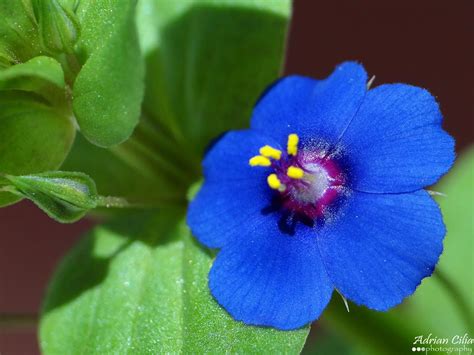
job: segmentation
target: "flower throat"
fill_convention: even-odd
[[[345,179],[336,163],[322,151],[307,148],[299,149],[300,138],[297,134],[293,133],[288,135],[286,152],[267,145],[259,149],[260,154],[253,157],[249,160],[249,165],[253,167],[267,167],[274,170],[267,177],[267,185],[277,193],[282,207],[288,211],[301,214],[313,220],[324,216],[328,207],[338,196],[344,188]]]

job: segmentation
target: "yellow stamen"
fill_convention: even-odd
[[[267,178],[267,182],[270,187],[271,188],[275,190],[279,190],[283,188],[285,187],[281,184],[281,183],[276,174],[270,174]]]
[[[294,179],[299,179],[303,178],[304,174],[304,171],[300,168],[293,166],[289,166],[287,170],[287,176]]]
[[[271,165],[271,162],[269,158],[262,156],[258,155],[253,157],[249,160],[249,165],[253,167],[256,166],[260,166],[267,167]]]
[[[287,147],[287,151],[289,155],[296,155],[298,150],[298,146],[299,138],[297,134],[291,134],[288,136]]]
[[[272,147],[268,145],[264,145],[266,146],[261,147],[259,151],[262,156],[275,159],[275,160],[279,160],[281,157],[282,152],[279,150]]]

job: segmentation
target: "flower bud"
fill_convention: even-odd
[[[98,197],[96,187],[94,181],[84,173],[54,171],[33,175],[17,176],[5,175],[5,177],[12,185],[10,191],[16,194],[29,199],[45,212],[52,218],[63,223],[70,223],[76,221],[82,217],[90,210],[96,208]]]
[[[54,53],[59,53],[63,52],[72,54],[74,45],[79,37],[80,29],[79,22],[71,8],[67,6],[60,0],[36,0],[34,4],[35,13],[38,20],[40,33],[43,45],[45,49]]]

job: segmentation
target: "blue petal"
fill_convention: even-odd
[[[259,148],[267,144],[280,148],[277,143],[268,138],[249,130],[229,132],[209,151],[203,163],[205,180],[202,187],[188,209],[187,221],[194,235],[198,238],[200,242],[211,248],[220,248],[228,241],[235,241],[243,236],[252,235],[252,228],[259,224],[263,218],[262,209],[268,206],[271,200],[271,191],[266,184],[266,177],[270,172],[270,168],[258,167],[250,167],[248,162],[251,157],[258,154]]]
[[[454,160],[454,140],[441,127],[442,118],[438,105],[433,97],[426,90],[403,84],[391,84],[380,86],[368,92],[355,118],[344,134],[341,142],[351,157],[352,161],[353,174],[355,178],[354,187],[359,190],[369,192],[406,192],[420,189],[436,182],[451,166]]]
[[[337,67],[335,71],[325,80],[317,80],[300,76],[290,76],[282,79],[269,89],[265,96],[261,98],[254,109],[252,118],[251,127],[259,131],[272,136],[277,141],[285,145],[288,134],[296,133],[303,137],[324,139],[329,143],[335,143],[343,130],[354,116],[363,99],[366,92],[367,75],[362,65],[352,62],[346,62]]]
[[[376,310],[386,310],[398,304],[406,297],[412,294],[423,278],[431,275],[443,249],[442,242],[445,232],[441,214],[437,205],[424,190],[407,194],[377,194],[355,193],[344,210],[339,211],[339,217],[325,227],[325,231],[317,241],[328,273],[335,287],[348,299]]]
[[[285,330],[299,328],[318,318],[330,299],[333,288],[323,266],[318,249],[315,231],[305,226],[299,228],[294,236],[285,235],[280,232],[277,226],[276,214],[267,217],[267,221],[251,234],[247,235],[239,241],[222,249],[216,259],[209,275],[209,284],[211,292],[221,306],[225,308],[233,318],[252,325],[269,326]]]
[[[225,183],[246,180],[254,180],[267,175],[271,168],[263,168],[251,167],[249,164],[249,159],[256,155],[259,155],[259,149],[265,145],[270,145],[277,149],[282,149],[279,142],[274,141],[272,138],[264,134],[250,130],[242,130],[238,131],[231,131],[225,134],[209,151],[203,161],[204,177],[206,181]]]

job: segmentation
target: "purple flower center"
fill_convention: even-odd
[[[329,158],[324,156],[324,152],[311,151],[307,150],[300,150],[296,156],[288,155],[284,156],[280,161],[273,161],[272,166],[278,178],[286,188],[282,191],[278,190],[282,207],[290,211],[299,212],[312,219],[323,217],[328,206],[343,192],[345,179],[335,161]],[[287,173],[290,166],[300,168],[304,174],[302,178],[297,179],[289,177]]]
[[[334,157],[328,154],[324,149],[312,147],[305,147],[298,149],[299,137],[295,134],[290,134],[288,138],[287,151],[283,152],[269,146],[262,147],[259,155],[251,158],[249,162],[251,166],[258,166],[271,167],[274,171],[267,177],[267,182],[277,195],[277,204],[292,218],[296,215],[312,220],[325,219],[328,213],[328,209],[346,190],[346,177]]]

